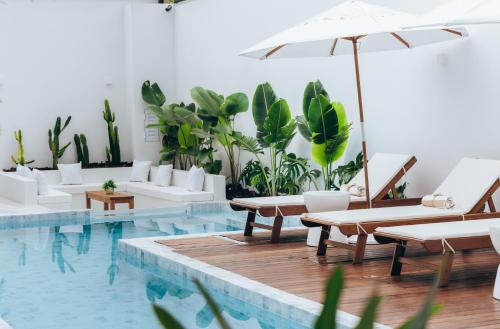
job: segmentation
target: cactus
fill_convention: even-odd
[[[18,131],[14,131],[14,137],[18,144],[17,157],[11,156],[12,161],[17,165],[25,166],[26,165],[34,162],[34,160],[28,161],[25,160],[24,152],[24,148],[22,140],[22,131],[19,129]]]
[[[89,167],[90,161],[89,154],[86,137],[84,134],[75,134],[74,137],[74,141],[76,148],[78,162],[81,162],[83,168],[84,167]]]
[[[106,155],[107,159],[111,164],[116,165],[120,164],[121,160],[121,155],[120,151],[119,138],[118,127],[114,126],[115,118],[115,113],[111,112],[109,102],[107,99],[104,103],[105,109],[103,112],[103,117],[107,124],[108,133],[109,141],[109,147],[106,147]]]
[[[64,124],[61,129],[61,118],[57,117],[55,125],[53,130],[49,129],[48,133],[49,141],[48,139],[49,147],[50,151],[51,149],[52,155],[52,167],[57,170],[57,165],[59,160],[63,155],[66,149],[70,146],[71,142],[69,142],[61,148],[60,147],[59,136],[69,124],[71,120],[71,115],[66,120]]]

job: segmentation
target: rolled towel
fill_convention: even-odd
[[[354,183],[349,183],[341,186],[340,189],[341,191],[345,191],[349,193],[350,193],[350,195],[358,197],[364,197],[365,195],[365,187],[358,185]]]
[[[454,201],[452,197],[439,194],[435,194],[433,195],[427,195],[422,198],[422,205],[428,207],[438,208],[443,209],[450,209],[454,207],[455,205]]]

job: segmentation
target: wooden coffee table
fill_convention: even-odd
[[[116,204],[121,203],[128,203],[129,209],[134,209],[134,196],[129,194],[124,193],[116,192],[112,194],[108,194],[104,191],[88,191],[85,193],[86,197],[86,205],[87,209],[91,209],[91,200],[99,201],[104,203],[104,210],[116,210]]]

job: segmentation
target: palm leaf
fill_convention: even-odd
[[[153,308],[156,315],[163,328],[168,329],[184,329],[184,326],[183,326],[167,311],[161,307],[157,305],[153,305]]]
[[[326,298],[325,296],[324,306],[320,315],[316,321],[313,329],[336,329],[336,314],[341,292],[343,288],[344,282],[344,276],[343,269],[339,266],[338,266],[329,280],[327,285]]]
[[[222,314],[219,308],[208,292],[204,287],[199,281],[195,279],[194,282],[207,303],[207,304],[217,320],[221,329],[231,329],[229,325],[222,315]]]

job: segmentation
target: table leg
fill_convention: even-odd
[[[110,203],[110,210],[115,210],[115,202],[112,200]]]
[[[86,207],[87,209],[91,209],[91,200],[88,195],[87,193],[86,196]]]
[[[134,209],[134,198],[130,198],[132,199],[129,199],[128,206],[129,204],[129,209]]]
[[[107,202],[104,202],[104,209],[105,211],[109,210],[109,207]]]

